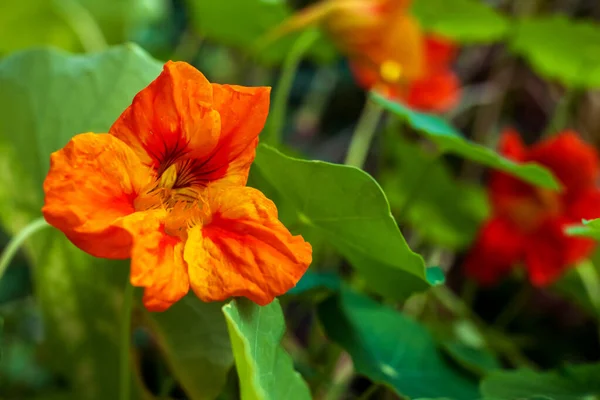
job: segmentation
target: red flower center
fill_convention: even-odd
[[[528,232],[535,231],[542,223],[545,219],[558,216],[562,213],[563,208],[559,193],[547,189],[535,188],[530,196],[513,200],[504,207],[504,211],[510,220],[524,232]]]

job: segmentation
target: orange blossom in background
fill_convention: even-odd
[[[521,162],[534,161],[552,171],[563,185],[563,192],[556,192],[532,186],[506,174],[496,171],[492,173],[489,188],[489,194],[494,215],[483,226],[466,262],[466,272],[481,284],[488,285],[495,283],[520,262],[526,269],[531,283],[536,286],[545,286],[557,280],[567,267],[583,259],[593,251],[595,243],[588,239],[566,236],[564,231],[567,226],[581,223],[582,219],[600,218],[600,191],[597,185],[600,169],[598,156],[594,148],[582,141],[575,132],[565,131],[527,148],[516,131],[509,130],[502,135],[500,150],[506,157]]]
[[[451,64],[456,54],[455,45],[447,39],[434,35],[423,34],[418,23],[410,14],[410,0],[324,0],[301,11],[273,32],[274,37],[318,22],[322,24],[341,51],[349,57],[352,69],[358,82],[368,90],[374,89],[389,97],[399,99],[414,108],[426,111],[445,111],[457,102],[459,95],[459,81],[451,69]]]
[[[258,88],[212,84],[198,71],[188,64],[168,61],[159,77],[139,93],[106,134],[85,133],[77,135],[62,149],[52,154],[50,170],[43,186],[46,194],[43,214],[48,222],[62,231],[75,245],[94,256],[115,259],[131,258],[131,284],[145,288],[143,302],[149,310],[162,312],[192,289],[202,301],[218,301],[234,296],[244,296],[261,305],[265,305],[295,285],[311,262],[311,246],[299,236],[292,236],[279,220],[275,205],[259,191],[245,186],[257,143],[268,113],[270,88]]]

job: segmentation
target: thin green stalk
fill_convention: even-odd
[[[585,289],[589,299],[595,310],[600,313],[600,277],[592,262],[590,260],[586,260],[577,266],[576,270],[580,278]]]
[[[319,37],[319,31],[311,29],[303,32],[294,44],[285,60],[280,78],[278,82],[273,104],[268,125],[261,139],[265,143],[273,146],[277,146],[282,142],[283,128],[287,111],[287,104],[297,70],[300,63],[309,49]]]
[[[379,122],[383,114],[384,110],[380,105],[368,98],[366,102],[351,140],[348,152],[344,164],[361,168],[364,164]]]
[[[545,130],[543,136],[547,137],[556,133],[566,127],[569,121],[569,116],[573,103],[577,97],[578,93],[576,90],[567,88],[563,95],[558,103],[550,120],[547,125]]]
[[[370,387],[368,387],[366,391],[364,391],[358,399],[359,400],[366,400],[370,399],[372,395],[374,395],[376,391],[380,388],[381,384],[377,383],[373,383]]]
[[[410,209],[418,199],[424,184],[425,179],[431,170],[438,160],[441,153],[437,150],[435,154],[427,163],[423,168],[419,174],[416,180],[414,186],[410,190],[403,204],[396,215],[397,220],[401,221],[404,218],[408,218],[408,213]]]
[[[470,308],[472,307],[478,288],[477,283],[472,279],[467,279],[463,285],[461,293],[461,298],[466,305]]]
[[[56,10],[62,16],[65,21],[76,34],[82,46],[87,53],[96,52],[104,50],[109,46],[102,31],[94,17],[89,10],[77,1],[73,0],[52,0]]]
[[[519,313],[524,308],[531,296],[532,292],[531,288],[528,286],[523,286],[523,287],[512,300],[504,309],[496,319],[494,323],[494,326],[499,329],[504,329],[508,324],[514,320]]]
[[[489,326],[454,294],[449,288],[444,285],[432,287],[429,293],[438,300],[440,304],[457,316],[470,320],[478,327],[490,348],[503,355],[516,367],[527,367],[536,370],[539,368],[535,364],[522,354],[519,348],[505,335],[501,332]]]
[[[26,240],[35,233],[44,228],[50,226],[43,217],[35,220],[28,225],[15,236],[10,241],[4,249],[0,257],[0,280],[17,252],[25,241]]]
[[[130,356],[131,334],[131,322],[133,303],[134,287],[127,281],[123,296],[123,300],[120,339],[120,367],[120,393],[119,400],[131,400],[131,365]]]

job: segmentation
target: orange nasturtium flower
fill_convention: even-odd
[[[143,302],[149,310],[162,312],[192,289],[202,301],[219,301],[235,296],[244,296],[260,305],[265,305],[294,286],[311,263],[312,247],[299,236],[292,236],[279,220],[275,205],[259,191],[245,186],[257,143],[268,113],[270,89],[212,84],[195,68],[183,62],[168,62],[159,77],[139,93],[106,134],[85,133],[77,135],[62,149],[52,154],[50,171],[44,183],[45,199],[43,214],[49,223],[62,231],[78,247],[94,256],[115,259],[131,258],[131,284],[145,288]]]
[[[504,173],[495,170],[490,177],[489,194],[492,205],[493,215],[483,226],[466,261],[466,272],[482,285],[493,285],[518,264],[524,265],[533,286],[544,286],[552,283],[559,278],[566,268],[590,255],[596,243],[589,239],[567,236],[564,231],[567,226],[581,223],[582,219],[600,218],[600,189],[597,182],[600,177],[600,162],[594,147],[582,141],[575,132],[565,131],[527,148],[516,131],[509,130],[502,135],[500,150],[505,156],[519,162],[536,162],[550,169],[563,185],[563,192],[555,192],[533,186]]]
[[[374,89],[389,97],[405,102],[411,107],[425,111],[444,111],[453,106],[459,98],[459,81],[450,68],[456,52],[455,47],[449,40],[433,35],[425,34],[418,23],[410,13],[411,0],[322,0],[321,2],[298,13],[276,30],[275,35],[301,28],[312,23],[320,22],[338,47],[350,60],[353,72],[359,84],[367,89]]]

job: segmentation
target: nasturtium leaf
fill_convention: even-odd
[[[484,349],[475,348],[467,345],[457,340],[443,342],[443,347],[450,357],[467,370],[473,371],[471,372],[482,375],[501,368],[501,364],[494,355]]]
[[[555,371],[537,372],[526,369],[521,369],[513,371],[498,371],[490,373],[483,381],[481,385],[481,391],[485,398],[511,399],[548,397],[557,400],[582,400],[594,398],[600,395],[600,364],[586,364],[575,366],[567,366]]]
[[[425,152],[418,144],[411,143],[396,132],[389,132],[385,139],[386,167],[380,175],[379,179],[391,205],[391,209],[401,225],[407,222],[417,231],[424,241],[452,249],[462,249],[470,245],[481,223],[489,213],[489,207],[485,191],[481,186],[459,182],[451,173],[442,158]],[[459,197],[462,201],[448,201]],[[428,184],[422,183],[425,178]]]
[[[593,255],[588,259],[582,261],[565,272],[561,278],[551,286],[552,290],[567,298],[575,303],[590,315],[597,318],[600,317],[600,293],[597,289],[600,285],[600,250],[597,249]]]
[[[343,282],[341,278],[338,274],[331,272],[325,272],[321,273],[317,272],[307,271],[295,287],[288,291],[288,294],[297,295],[316,289],[324,289],[332,291],[335,291],[339,290]]]
[[[399,394],[410,397],[447,397],[465,400],[474,400],[479,398],[477,383],[451,366],[440,353],[430,333],[417,322],[393,309],[344,288],[339,294],[320,304],[318,311],[320,320],[328,337],[339,344],[351,355],[356,371],[379,383],[384,384],[392,388]]]
[[[426,31],[431,31],[463,43],[489,43],[503,39],[510,27],[510,22],[508,18],[496,11],[490,6],[479,0],[420,0],[413,3],[412,11]]]
[[[388,99],[372,91],[371,96],[373,100],[389,111],[406,121],[412,128],[421,133],[438,145],[440,152],[454,154],[479,163],[492,168],[497,169],[512,175],[526,182],[545,188],[559,190],[561,186],[551,172],[536,163],[517,163],[502,156],[491,149],[468,140],[447,122],[440,117],[415,111],[397,102]]]
[[[137,28],[164,16],[167,4],[165,0],[22,0],[18,1],[4,1],[0,15],[0,55],[31,47],[47,45],[73,51],[86,50],[97,50],[107,44],[122,43],[130,39]]]
[[[600,241],[600,219],[596,219],[592,220],[586,220],[582,221],[582,225],[576,225],[568,227],[566,231],[568,235],[573,236],[588,237]]]
[[[428,282],[433,286],[442,285],[445,281],[445,276],[443,271],[440,267],[436,266],[431,266],[426,269],[426,277]]]
[[[220,0],[216,1],[196,0],[185,0],[188,7],[193,26],[198,33],[219,43],[237,48],[252,54],[262,61],[268,63],[279,63],[284,59],[300,34],[292,34],[269,43],[264,43],[263,39],[276,27],[291,16],[293,12],[285,1],[277,0],[272,1],[258,0]],[[318,60],[325,62],[333,60],[336,54],[334,48],[323,36],[311,49],[310,54]]]
[[[168,364],[187,394],[192,399],[213,399],[219,394],[225,384],[228,372],[233,365],[233,355],[227,331],[227,325],[221,310],[222,303],[205,303],[201,301],[191,293],[176,303],[166,312],[156,313],[144,312],[145,319],[155,334],[159,346]]]
[[[555,79],[567,86],[578,88],[595,88],[600,87],[600,24],[590,21],[574,20],[562,15],[550,16],[524,19],[518,22],[511,35],[512,39],[510,45],[512,51],[524,57],[540,75],[546,78]]]
[[[8,232],[14,234],[40,215],[43,202],[42,184],[49,167],[49,154],[64,146],[71,137],[80,132],[106,132],[114,121],[131,102],[135,94],[160,73],[161,65],[136,46],[128,45],[91,55],[73,55],[57,50],[34,50],[17,53],[0,61],[0,197],[0,220]],[[72,245],[61,232],[49,228],[38,233],[29,241],[28,254],[34,266],[35,289],[46,327],[45,344],[50,345],[56,370],[63,374],[79,399],[118,399],[119,379],[118,350],[122,297],[129,270],[128,263],[96,259],[83,253]],[[187,370],[181,380],[184,390],[190,381],[203,382],[203,370],[219,364],[218,358],[207,363],[204,353],[194,360],[195,355],[191,352],[188,359],[178,358],[177,354],[169,356],[176,378],[182,367],[174,367],[173,363],[195,364],[196,368]],[[156,321],[164,341],[172,342],[171,331]],[[185,313],[179,308],[180,318],[193,321],[198,319],[196,312]],[[215,344],[206,339],[203,346],[220,348],[221,338]],[[135,385],[134,399],[140,398],[141,385]],[[215,352],[214,357],[222,358],[222,354]],[[214,369],[215,382],[218,370]]]
[[[422,257],[410,250],[390,212],[389,205],[381,189],[374,179],[362,170],[352,167],[317,161],[306,161],[288,157],[268,146],[260,145],[253,166],[269,183],[281,193],[282,201],[278,204],[279,208],[293,207],[300,223],[311,227],[320,232],[362,275],[371,289],[387,297],[394,299],[403,299],[414,292],[424,290],[430,286],[426,279],[424,262]]]
[[[310,390],[299,373],[295,371],[291,357],[286,353],[281,344],[285,329],[285,324],[282,310],[277,299],[265,307],[259,306],[246,299],[237,299],[222,307],[226,319],[240,382],[241,394],[241,400],[311,400]]]

